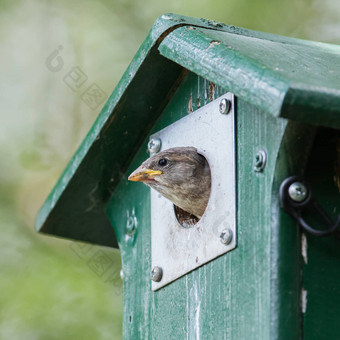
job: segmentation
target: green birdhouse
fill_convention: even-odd
[[[211,21],[166,14],[157,20],[86,137],[39,212],[36,225],[38,232],[120,249],[124,276],[124,314],[123,337],[129,339],[337,339],[340,333],[337,316],[340,304],[340,241],[338,232],[340,203],[340,46],[301,40],[252,31]],[[194,147],[208,161],[211,172],[211,192],[208,204],[202,217],[190,225],[180,220],[176,206],[146,185],[128,181],[128,175],[150,156],[172,147]]]

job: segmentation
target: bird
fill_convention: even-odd
[[[176,147],[170,148],[153,155],[142,163],[137,169],[130,174],[127,180],[138,182],[142,182],[158,192],[174,204],[176,213],[180,215],[186,212],[191,216],[185,217],[198,221],[203,215],[209,200],[211,189],[211,173],[209,165],[205,157],[199,153],[195,147],[187,146],[189,147]]]

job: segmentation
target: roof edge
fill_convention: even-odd
[[[47,218],[50,213],[54,208],[59,199],[88,152],[90,147],[95,140],[100,137],[101,132],[105,124],[114,113],[114,109],[121,98],[125,90],[133,81],[138,70],[147,57],[152,47],[155,46],[160,38],[164,38],[172,29],[185,24],[189,24],[185,18],[177,15],[168,14],[164,14],[157,19],[126,70],[96,119],[91,128],[74,155],[69,162],[41,208],[37,215],[35,227],[38,232],[42,229]]]
[[[282,105],[289,86],[286,81],[270,69],[265,69],[257,61],[239,53],[231,46],[226,46],[218,41],[214,41],[199,30],[194,27],[183,27],[177,29],[167,36],[162,42],[159,47],[160,53],[165,57],[179,64],[193,72],[232,92],[243,99],[257,106],[266,112],[276,117],[280,116]]]
[[[133,82],[137,72],[140,67],[147,58],[152,48],[156,46],[173,30],[181,26],[188,25],[195,25],[203,27],[218,28],[224,26],[224,24],[209,20],[192,18],[171,13],[167,13],[158,17],[149,32],[142,44],[137,51],[134,57],[107,101],[104,105],[93,125],[74,155],[71,159],[41,208],[37,215],[35,227],[37,231],[41,230],[49,214],[54,208],[68,184],[75,174],[77,169],[83,161],[88,152],[90,147],[95,140],[99,138],[104,126],[114,114],[114,110],[127,87]]]

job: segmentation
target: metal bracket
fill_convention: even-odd
[[[293,218],[297,220],[301,227],[307,232],[315,236],[327,236],[332,234],[339,238],[339,234],[337,229],[340,225],[340,214],[337,218],[336,222],[333,222],[319,204],[313,197],[311,188],[308,182],[302,177],[296,176],[292,176],[283,181],[280,187],[280,198],[282,206]],[[309,211],[317,215],[324,221],[326,228],[322,230],[315,229],[308,224],[302,216],[304,211]]]
[[[176,217],[173,204],[155,191],[151,189],[151,214],[152,270],[151,274],[152,280],[152,290],[156,290],[164,286],[198,267],[231,250],[236,247],[236,221],[235,164],[234,119],[235,112],[234,96],[230,93],[226,94],[151,136],[150,140],[156,141],[160,139],[161,143],[151,143],[149,149],[159,151],[174,147],[195,146],[198,152],[205,156],[210,166],[212,178],[211,196],[206,210],[203,216],[194,226],[185,228],[179,224]]]

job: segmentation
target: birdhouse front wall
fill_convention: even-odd
[[[290,176],[304,174],[328,214],[328,223],[339,215],[340,162],[339,131],[340,124],[339,87],[340,53],[339,46],[293,39],[231,26],[209,20],[165,14],[157,20],[87,135],[38,213],[36,227],[39,232],[112,247],[120,246],[124,289],[124,317],[123,334],[125,339],[276,339],[335,339],[339,335],[335,326],[340,295],[336,293],[339,279],[339,247],[336,238],[314,238],[301,232],[296,221],[283,210],[280,203],[280,186]],[[155,221],[152,212],[150,188],[145,185],[128,181],[128,175],[149,157],[148,144],[150,137],[190,117],[190,129],[195,131],[197,110],[205,109],[225,93],[233,96],[234,148],[228,156],[219,141],[214,148],[214,157],[225,164],[225,158],[234,160],[234,178],[230,179],[230,168],[218,165],[219,177],[231,181],[235,224],[230,251],[203,261],[200,254],[195,265],[185,271],[175,270],[194,255],[183,237],[178,239],[157,229],[176,258],[173,264],[174,278],[156,286],[151,281],[150,271],[161,259],[151,248],[157,246],[162,257],[163,250],[151,228]],[[201,228],[219,225],[220,213]],[[165,211],[162,227],[166,228],[168,217],[174,217],[174,211]],[[230,210],[221,194],[218,210]],[[186,253],[176,252],[179,242]],[[226,140],[231,138],[230,131],[224,130]],[[226,213],[225,225],[231,220]],[[202,141],[209,135],[203,132]],[[211,180],[216,183],[216,173]],[[218,248],[206,240],[212,248]]]
[[[294,338],[301,331],[299,326],[301,315],[299,308],[293,314],[287,306],[296,304],[300,297],[299,282],[299,258],[296,251],[297,247],[296,228],[287,228],[290,222],[286,221],[285,231],[278,250],[278,239],[272,235],[272,228],[280,230],[279,202],[272,198],[273,184],[280,181],[276,177],[284,176],[287,170],[283,165],[277,176],[277,158],[288,123],[270,116],[254,106],[236,97],[235,118],[235,155],[229,155],[235,157],[236,195],[237,248],[205,264],[156,291],[152,291],[151,270],[151,205],[150,188],[145,185],[128,182],[126,177],[149,156],[147,145],[150,136],[228,92],[205,79],[188,72],[148,134],[140,145],[122,180],[115,189],[115,193],[106,205],[106,210],[116,234],[121,252],[124,283],[124,319],[123,334],[125,339],[142,338],[170,338],[263,339],[272,339],[271,334],[278,333],[278,328],[289,325],[284,332],[285,338]],[[294,269],[283,278],[273,280],[272,260],[274,248],[276,256],[287,255],[280,265],[285,266],[287,260]],[[266,150],[267,162],[265,169],[261,172],[254,171],[254,159],[259,150]],[[276,316],[274,322],[271,318],[272,299],[285,300]],[[284,289],[278,290],[278,284],[284,284]],[[216,145],[216,153],[221,152]]]

